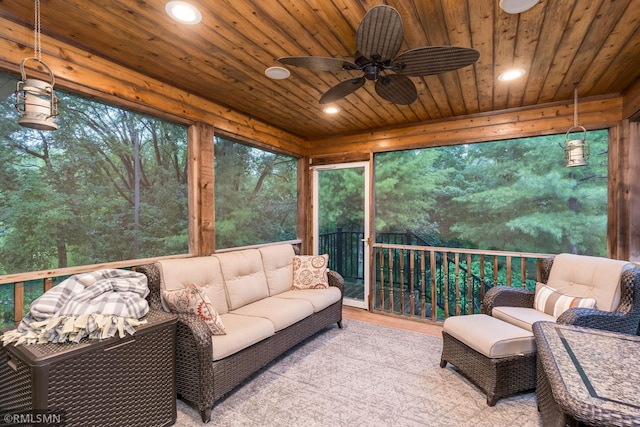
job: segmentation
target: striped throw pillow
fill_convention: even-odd
[[[595,308],[596,304],[596,300],[593,298],[584,298],[566,295],[558,292],[543,283],[539,282],[536,285],[534,308],[557,318],[565,311],[571,308],[577,307],[590,308]]]

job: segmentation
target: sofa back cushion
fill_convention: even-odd
[[[161,280],[161,289],[170,291],[174,290],[183,289],[193,284],[201,288],[213,305],[219,314],[224,314],[229,311],[223,275],[219,261],[216,257],[208,256],[162,260],[155,263],[160,272]]]
[[[287,291],[291,289],[293,284],[293,260],[295,253],[292,245],[288,244],[279,244],[277,245],[272,245],[259,248],[261,255],[270,295],[273,296]]]
[[[633,264],[627,261],[615,260],[607,258],[568,254],[559,254],[554,258],[547,285],[560,293],[585,298],[593,298],[597,301],[596,308],[606,311],[613,311],[619,306],[621,294],[620,284],[621,274],[628,269],[633,268]]]
[[[214,255],[220,262],[222,273],[227,291],[229,310],[233,310],[255,301],[265,298],[269,296],[269,290],[265,273],[263,267],[261,255],[259,249],[247,249],[243,250],[222,253]]]

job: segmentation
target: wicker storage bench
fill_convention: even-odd
[[[534,337],[531,332],[483,314],[477,314],[446,318],[443,327],[443,348],[440,365],[443,369],[449,362],[486,393],[488,406],[494,406],[498,399],[535,388],[536,384],[536,358]]]
[[[160,311],[150,310],[146,317],[148,324],[139,327],[134,335],[123,338],[116,337],[104,340],[84,340],[79,343],[24,345],[0,347],[0,414],[39,414],[45,411],[62,415],[65,426],[168,426],[176,422],[175,373],[174,369],[176,316]]]

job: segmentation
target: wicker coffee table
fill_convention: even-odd
[[[640,337],[548,322],[539,322],[534,324],[533,329],[538,351],[538,374],[536,395],[544,426],[586,425],[595,426],[640,426],[640,373],[637,368],[640,358]]]

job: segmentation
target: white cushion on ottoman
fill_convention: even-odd
[[[444,331],[469,347],[490,358],[497,358],[522,354],[535,353],[535,344],[532,332],[484,314],[472,314],[474,315],[455,316],[445,319],[443,326]]]

